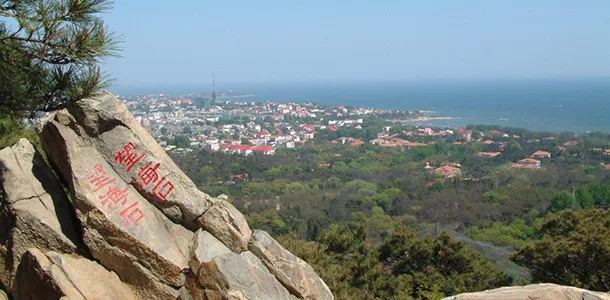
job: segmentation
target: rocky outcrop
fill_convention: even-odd
[[[610,300],[610,294],[606,293],[594,292],[578,288],[553,284],[534,284],[534,285],[506,287],[480,292],[472,293],[466,293],[450,297],[444,298],[444,300],[485,300],[489,299],[502,300],[529,300],[533,299],[540,300]]]
[[[64,193],[59,182],[47,166],[42,157],[27,140],[22,139],[14,146],[0,151],[0,260],[0,284],[10,292],[12,288],[13,279],[22,255],[29,249],[33,247],[67,253],[75,253],[82,243],[74,226],[73,210],[68,199]]]
[[[70,159],[74,154],[86,157],[87,153],[77,153],[84,148],[101,157],[114,172],[115,178],[137,189],[139,193],[151,203],[156,206],[171,220],[193,230],[205,228],[235,252],[246,251],[251,232],[242,214],[226,202],[216,201],[208,195],[198,190],[195,185],[175,164],[153,138],[128,111],[125,105],[110,94],[105,94],[93,99],[83,99],[75,106],[59,112],[41,128],[41,136],[46,153],[58,167],[60,175],[68,179],[75,173],[82,173],[82,169],[75,169]],[[66,149],[62,143],[55,143],[59,141],[74,141],[79,145]],[[80,167],[92,168],[91,164]]]
[[[38,131],[45,153],[59,180],[27,141],[23,140],[14,147],[0,151],[0,169],[2,173],[2,193],[0,215],[0,288],[7,289],[17,299],[38,299],[33,291],[43,291],[46,298],[105,299],[102,294],[115,299],[333,299],[332,294],[309,265],[287,252],[269,236],[259,232],[251,244],[252,232],[242,214],[227,201],[213,198],[198,190],[194,184],[171,160],[164,151],[115,97],[107,93],[94,99],[84,99],[73,106],[50,115],[41,121]],[[113,289],[116,293],[105,291],[98,283]],[[68,197],[63,193],[62,184],[68,192]]]
[[[295,295],[303,299],[317,299],[321,297],[330,300],[333,296],[326,284],[319,278],[311,266],[285,249],[266,232],[262,231],[256,230],[253,235],[251,242],[250,249],[255,255],[259,257],[270,272],[274,274],[283,285]]]
[[[188,250],[193,234],[183,227],[171,221],[143,197],[135,187],[125,182],[93,144],[79,136],[73,129],[79,127],[66,111],[59,111],[54,119],[47,121],[41,135],[48,156],[54,164],[59,166],[59,173],[66,182],[70,190],[76,215],[82,227],[83,240],[94,258],[98,260],[106,267],[120,275],[122,280],[132,285],[143,298],[151,298],[155,295],[160,295],[164,298],[176,298],[180,287],[184,285],[186,278],[184,273],[188,266]]]
[[[196,235],[191,254],[190,268],[194,276],[188,287],[193,291],[194,299],[294,299],[275,277],[269,273],[265,267],[251,252],[247,251],[238,254],[233,252],[208,232],[201,230],[196,233]]]
[[[133,300],[138,299],[137,295],[126,285],[122,283],[116,274],[108,271],[98,264],[85,258],[50,252],[44,253],[37,249],[29,249],[24,255],[17,273],[13,295],[17,299],[31,300],[44,299],[70,299],[74,300],[81,299],[120,299]]]

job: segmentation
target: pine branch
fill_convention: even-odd
[[[19,1],[2,0],[0,4],[0,15],[14,20],[18,27],[12,30],[7,29],[5,21],[0,20],[0,63],[0,80],[8,83],[0,88],[0,96],[4,100],[0,105],[0,112],[50,111],[62,108],[80,99],[94,95],[106,86],[109,81],[96,65],[106,57],[118,57],[118,45],[121,38],[107,29],[98,15],[110,9],[112,2],[105,0],[39,0]]]

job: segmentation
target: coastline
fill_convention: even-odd
[[[452,120],[463,119],[459,117],[453,117],[443,116],[441,117],[417,117],[412,119],[398,120],[391,120],[394,122],[399,122],[403,123],[408,122],[422,122],[440,120]]]

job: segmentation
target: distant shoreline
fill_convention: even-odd
[[[400,120],[393,120],[396,122],[421,122],[439,120],[449,120],[462,119],[458,117],[452,117],[444,116],[442,117],[417,117],[412,119]]]
[[[248,94],[244,95],[221,95],[216,98],[241,98],[256,97],[256,95],[252,94]]]

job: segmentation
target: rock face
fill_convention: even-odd
[[[58,167],[60,174],[66,178],[82,169],[75,169],[71,160],[72,156],[79,155],[86,158],[90,154],[77,152],[84,148],[96,154],[112,168],[116,180],[120,180],[138,190],[141,195],[158,208],[171,220],[193,230],[205,228],[235,252],[246,251],[251,232],[242,214],[231,206],[215,200],[208,195],[198,190],[195,185],[175,164],[153,138],[128,111],[127,107],[110,94],[105,94],[95,99],[83,99],[74,107],[61,111],[41,129],[41,136],[46,153]],[[56,141],[74,142],[77,146],[66,149],[61,143],[56,145]],[[79,168],[92,168],[91,164]]]
[[[22,255],[30,248],[34,247],[68,253],[76,252],[78,248],[82,243],[74,226],[73,210],[68,199],[62,190],[61,185],[44,162],[41,156],[27,140],[22,139],[11,148],[6,148],[0,151],[0,263],[0,283],[7,291],[11,291],[14,274],[17,269]]]
[[[169,298],[178,296],[178,290],[185,282],[186,278],[184,272],[188,266],[188,250],[193,234],[183,227],[170,221],[167,217],[146,200],[134,187],[123,181],[104,157],[91,143],[77,135],[73,128],[79,127],[66,111],[59,111],[53,120],[47,122],[41,134],[43,144],[49,157],[54,164],[59,166],[59,173],[70,189],[76,214],[83,231],[83,240],[93,256],[106,267],[120,275],[122,280],[132,285],[142,297],[152,298],[154,294]]]
[[[233,252],[214,237],[201,229],[196,235],[191,254],[190,268],[195,276],[189,286],[193,293],[194,299],[289,299],[293,298],[277,279],[271,275],[257,257],[248,251],[238,254]]]
[[[84,99],[71,107],[48,116],[38,125],[38,134],[54,174],[42,158],[26,140],[22,140],[13,147],[0,151],[0,289],[6,290],[16,299],[319,299],[334,299],[327,287],[309,265],[290,254],[265,233],[257,232],[255,239],[242,214],[228,202],[213,198],[198,190],[194,184],[172,161],[118,99],[108,93],[93,99]]]
[[[326,284],[318,277],[312,267],[305,262],[286,250],[266,232],[257,230],[254,233],[251,241],[250,250],[260,258],[264,264],[278,279],[281,283],[295,295],[303,299],[317,299],[322,297],[330,300],[333,296]]]
[[[534,299],[539,300],[610,300],[610,294],[597,292],[593,292],[586,290],[572,287],[553,284],[535,284],[525,286],[505,287],[481,292],[471,293],[466,293],[455,296],[445,298],[444,300],[482,300],[486,299],[509,300],[530,300]]]
[[[30,249],[24,255],[18,270],[15,285],[15,290],[13,294],[16,299],[34,300],[39,299],[59,299],[63,297],[67,299],[125,299],[130,300],[139,298],[128,286],[121,282],[116,274],[108,271],[98,264],[84,258],[50,252],[44,253],[37,249]]]

